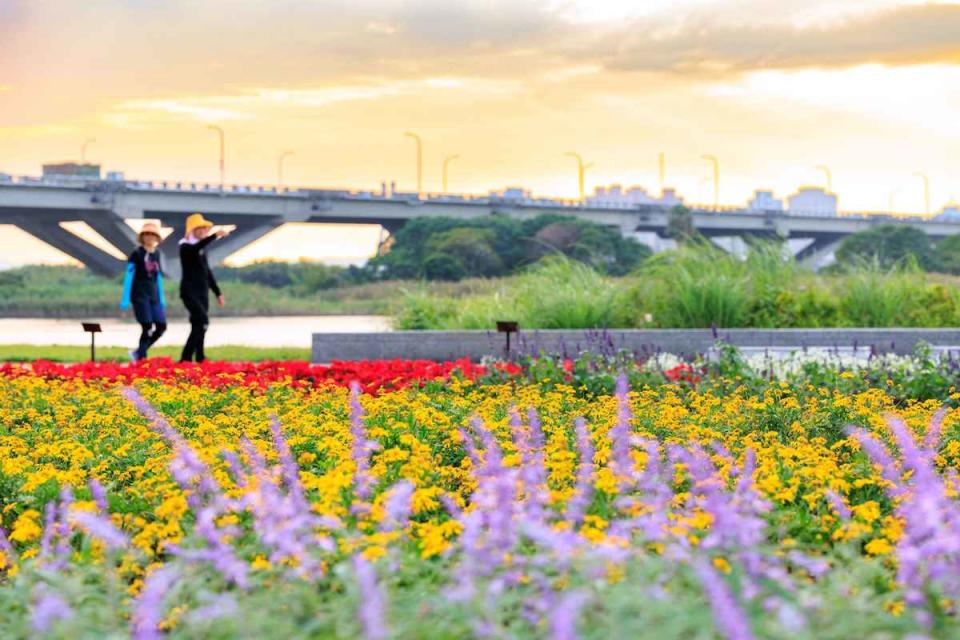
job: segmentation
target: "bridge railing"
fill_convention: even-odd
[[[144,191],[170,193],[221,194],[236,196],[300,198],[309,199],[319,198],[392,202],[403,202],[409,204],[459,204],[529,208],[535,207],[565,210],[630,211],[665,211],[670,205],[654,203],[583,202],[576,199],[526,197],[513,197],[495,194],[465,194],[367,191],[350,189],[316,189],[270,185],[233,184],[225,185],[194,181],[106,180],[68,176],[16,176],[0,173],[0,186],[18,186],[57,189],[69,188],[91,191]],[[688,203],[686,207],[698,214],[719,214],[754,217],[761,216],[820,218],[831,219],[835,218],[922,222],[941,222],[934,217],[912,214],[881,212],[853,212],[757,210],[727,205],[717,207]]]

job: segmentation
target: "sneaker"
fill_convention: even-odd
[[[134,363],[138,362],[140,359],[138,349],[131,349],[128,353],[130,360]]]

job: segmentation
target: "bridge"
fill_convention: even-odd
[[[82,221],[124,254],[135,244],[135,235],[125,219],[157,219],[174,230],[174,238],[182,237],[186,215],[199,211],[217,224],[236,226],[231,236],[214,244],[208,255],[214,265],[281,225],[288,222],[376,224],[393,233],[410,219],[427,216],[471,219],[499,213],[522,219],[550,213],[572,216],[619,229],[624,234],[651,232],[665,238],[670,217],[668,207],[653,205],[625,206],[588,206],[571,200],[353,191],[321,189],[232,186],[227,187],[190,183],[11,177],[0,176],[0,223],[12,224],[80,261],[98,274],[111,275],[121,272],[123,261],[61,226],[61,222]],[[896,222],[921,228],[934,240],[960,232],[960,222],[857,213],[833,215],[751,211],[747,209],[691,207],[694,227],[707,238],[742,237],[776,238],[807,241],[796,257],[810,262],[833,251],[846,236],[882,223]],[[174,276],[179,266],[175,241],[161,245]]]

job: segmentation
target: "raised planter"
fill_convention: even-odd
[[[632,351],[640,355],[663,352],[685,355],[705,353],[719,340],[747,349],[801,350],[806,348],[851,349],[871,349],[879,353],[912,353],[920,341],[939,349],[960,348],[960,329],[855,329],[729,329],[714,331],[709,329],[679,330],[540,330],[522,331],[511,338],[511,355],[540,352],[574,355],[583,350],[598,352]],[[487,356],[505,356],[505,335],[490,331],[398,331],[385,333],[313,333],[312,358],[313,362],[329,362],[334,360],[405,359],[447,360],[467,357],[475,361]]]

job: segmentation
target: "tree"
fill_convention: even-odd
[[[894,224],[881,224],[870,229],[853,234],[845,238],[836,252],[836,258],[839,263],[850,265],[865,261],[876,261],[881,268],[888,269],[915,258],[918,266],[926,270],[932,269],[936,263],[930,238],[921,230],[911,226]]]
[[[364,271],[372,278],[383,279],[425,278],[455,279],[474,276],[489,277],[509,274],[550,254],[560,253],[613,275],[628,273],[652,253],[649,248],[630,238],[624,238],[617,229],[576,218],[549,214],[521,221],[501,213],[468,220],[444,218],[426,218],[414,219],[398,230],[394,237],[395,241],[389,252],[370,261]],[[457,261],[441,260],[443,255],[456,257]]]
[[[677,243],[681,244],[689,242],[697,237],[698,233],[694,224],[692,211],[688,208],[682,205],[677,205],[669,209],[666,228],[666,233],[668,237],[674,239]]]
[[[467,275],[467,271],[462,260],[456,256],[444,253],[436,253],[428,256],[424,262],[424,274],[427,279],[432,280],[438,280],[457,281],[462,279]]]
[[[503,262],[492,245],[495,240],[495,233],[492,229],[461,227],[447,230],[433,235],[428,239],[425,248],[430,257],[443,254],[457,258],[465,270],[465,275],[472,276],[490,277],[500,275],[503,271]]]
[[[956,275],[960,274],[960,234],[949,236],[939,241],[935,246],[933,251],[936,270]]]

